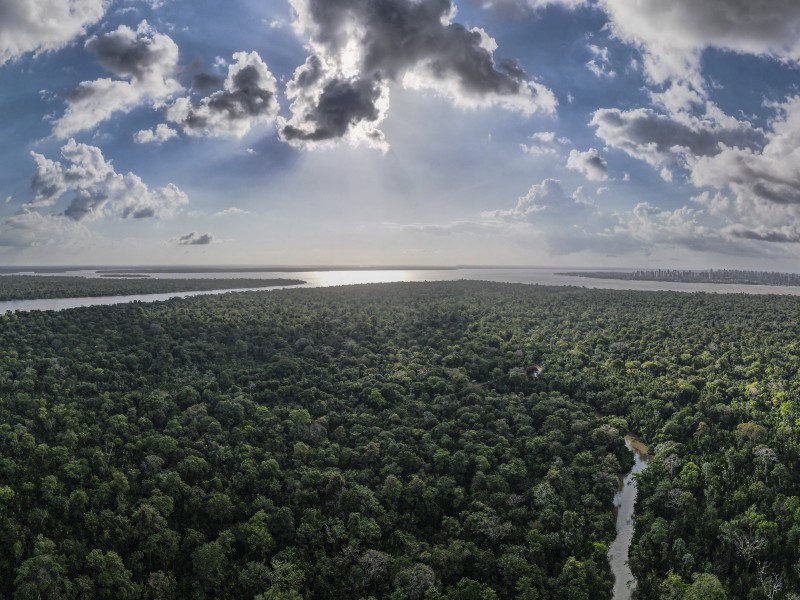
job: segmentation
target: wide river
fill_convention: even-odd
[[[175,279],[206,278],[224,279],[229,278],[250,278],[257,279],[294,278],[306,281],[306,285],[293,287],[325,287],[341,285],[396,282],[471,280],[607,289],[728,293],[800,295],[800,287],[697,283],[676,283],[585,278],[557,274],[567,269],[539,268],[519,269],[461,269],[439,270],[367,270],[288,272],[157,273],[149,274],[151,278]],[[82,298],[28,300],[0,302],[0,313],[16,310],[57,310],[96,305],[106,305],[138,301],[145,302],[162,301],[170,298],[222,293],[242,290],[226,289],[213,291]],[[94,270],[66,271],[57,275],[72,275],[88,277],[99,277]]]
[[[630,600],[635,587],[635,580],[628,565],[629,549],[634,533],[634,510],[637,493],[637,486],[634,474],[638,473],[647,468],[649,458],[647,447],[630,435],[625,437],[625,446],[634,453],[635,463],[631,471],[621,479],[619,488],[614,498],[614,502],[616,509],[616,524],[617,536],[608,549],[608,558],[614,578],[613,600]]]

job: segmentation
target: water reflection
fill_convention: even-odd
[[[314,272],[311,283],[316,286],[323,287],[373,283],[406,282],[414,280],[409,271],[397,270],[351,270],[349,271],[326,271]],[[301,275],[309,275],[312,273],[304,274]]]

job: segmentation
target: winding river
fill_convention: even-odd
[[[635,586],[635,580],[627,563],[629,554],[629,549],[634,531],[634,509],[637,492],[637,487],[634,475],[647,468],[649,459],[647,446],[632,436],[628,434],[625,438],[625,446],[634,453],[635,463],[631,471],[621,478],[619,489],[614,498],[614,503],[617,510],[616,523],[617,536],[609,548],[608,557],[612,572],[614,577],[613,600],[630,600]]]
[[[769,294],[800,295],[800,287],[696,283],[678,283],[643,281],[593,279],[562,275],[558,268],[455,268],[442,270],[426,269],[392,270],[370,269],[342,271],[309,271],[291,272],[291,277],[307,281],[304,285],[291,287],[323,287],[355,284],[422,281],[480,280],[497,282],[649,291],[673,291],[719,293]],[[10,311],[47,310],[61,310],[86,306],[115,304],[138,301],[143,302],[163,301],[170,298],[223,293],[234,291],[255,291],[268,288],[249,288],[245,290],[223,289],[210,291],[180,292],[123,296],[22,300],[0,302],[0,314]],[[288,276],[284,271],[227,271],[221,272],[203,272],[181,273],[161,272],[148,274],[152,279],[165,278],[171,279],[212,278],[222,279],[235,277],[272,279]],[[95,278],[101,275],[97,269],[66,270],[55,274]],[[35,274],[30,271],[20,270],[19,274]]]

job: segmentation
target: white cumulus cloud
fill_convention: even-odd
[[[78,143],[72,138],[61,149],[62,161],[54,161],[34,152],[30,153],[38,166],[32,184],[34,199],[23,208],[29,210],[55,206],[65,195],[69,195],[69,203],[62,214],[76,221],[97,219],[104,216],[115,215],[124,218],[164,218],[172,216],[189,201],[187,195],[172,183],[157,189],[150,189],[138,175],[131,173],[123,174],[117,173],[113,165],[105,159],[100,149],[93,146]]]
[[[142,144],[153,143],[160,144],[178,136],[178,132],[167,125],[162,123],[151,129],[139,130],[134,136],[134,141],[138,144]]]
[[[647,72],[653,81],[659,83],[672,79],[692,81],[699,88],[703,87],[701,68],[701,55],[706,48],[713,48],[776,58],[796,63],[800,58],[800,4],[795,0],[635,0],[600,0],[599,5],[610,16],[610,28],[615,36],[638,47],[642,51]]]
[[[0,65],[17,58],[29,52],[41,52],[57,50],[85,33],[87,27],[99,21],[105,14],[108,4],[107,0],[3,0],[0,4]]]
[[[183,89],[174,76],[178,62],[178,47],[170,37],[156,32],[144,21],[134,30],[124,25],[104,35],[91,37],[86,43],[86,48],[95,55],[100,63],[120,79],[104,78],[83,82],[68,94],[66,111],[54,124],[53,133],[60,138],[66,138],[80,131],[92,128],[119,112],[127,112],[146,101],[158,105]]]
[[[590,181],[600,182],[608,180],[608,162],[596,149],[592,148],[584,152],[581,152],[575,149],[571,150],[566,163],[567,168],[581,173]]]

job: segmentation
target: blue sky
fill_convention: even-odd
[[[800,5],[792,0],[674,0],[460,0],[279,0],[221,3],[208,0],[9,0],[0,11],[0,134],[0,262],[7,264],[490,264],[595,266],[734,267],[795,270],[800,246],[800,78]]]

